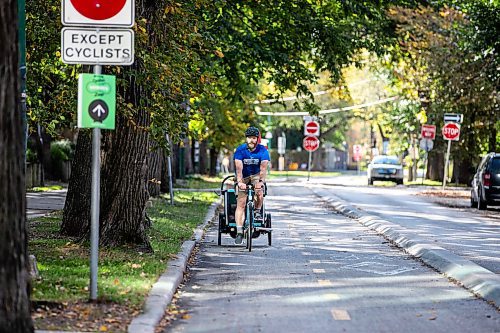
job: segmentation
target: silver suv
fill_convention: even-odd
[[[500,204],[500,153],[489,153],[484,157],[479,165],[472,181],[471,198],[471,206],[483,210],[487,208],[487,205],[495,206]]]

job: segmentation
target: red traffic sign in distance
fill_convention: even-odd
[[[306,151],[313,152],[315,151],[319,148],[320,142],[318,138],[314,136],[305,136],[303,140],[303,147]]]
[[[436,131],[436,127],[435,125],[431,125],[424,124],[421,128],[421,138],[424,139],[429,139],[434,140],[435,138]]]
[[[445,140],[459,141],[460,131],[460,125],[457,123],[451,122],[445,124],[442,129],[442,133]]]
[[[318,122],[316,121],[305,121],[304,126],[304,135],[309,136],[319,136],[320,134],[320,126]]]
[[[62,0],[62,21],[63,25],[74,26],[87,26],[132,27],[134,23],[134,0]]]

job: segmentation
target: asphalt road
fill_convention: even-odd
[[[164,332],[401,332],[500,332],[500,314],[495,308],[431,269],[391,246],[381,237],[356,222],[328,210],[305,186],[272,186],[266,202],[273,216],[273,246],[268,248],[266,236],[255,239],[253,252],[249,253],[244,246],[235,246],[227,235],[223,235],[223,246],[217,246],[216,225],[210,229],[190,270],[190,279],[181,290],[177,304],[180,309],[187,311],[187,315],[174,321]]]
[[[401,226],[404,234],[421,238],[440,246],[460,256],[470,260],[495,273],[500,273],[500,215],[493,209],[486,211],[480,211],[470,208],[450,208],[436,203],[432,197],[417,195],[418,191],[401,186],[390,187],[346,186],[323,186],[329,193],[347,202],[352,206],[368,214],[375,215]]]

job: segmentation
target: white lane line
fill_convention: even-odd
[[[313,254],[310,252],[302,252],[302,255],[306,256],[310,256]]]
[[[351,320],[351,318],[349,314],[346,310],[340,309],[332,309],[331,312],[332,315],[335,320]]]
[[[309,260],[309,263],[312,264],[320,264],[321,262],[321,260]]]
[[[313,272],[316,273],[320,274],[325,273],[325,270],[323,269],[313,269]]]
[[[322,286],[331,286],[333,285],[331,281],[329,280],[320,280],[322,279],[318,280],[319,285]]]

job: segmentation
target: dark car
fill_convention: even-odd
[[[488,153],[482,160],[472,181],[471,200],[471,206],[476,207],[481,210],[486,209],[487,205],[495,206],[500,205],[500,153]]]

